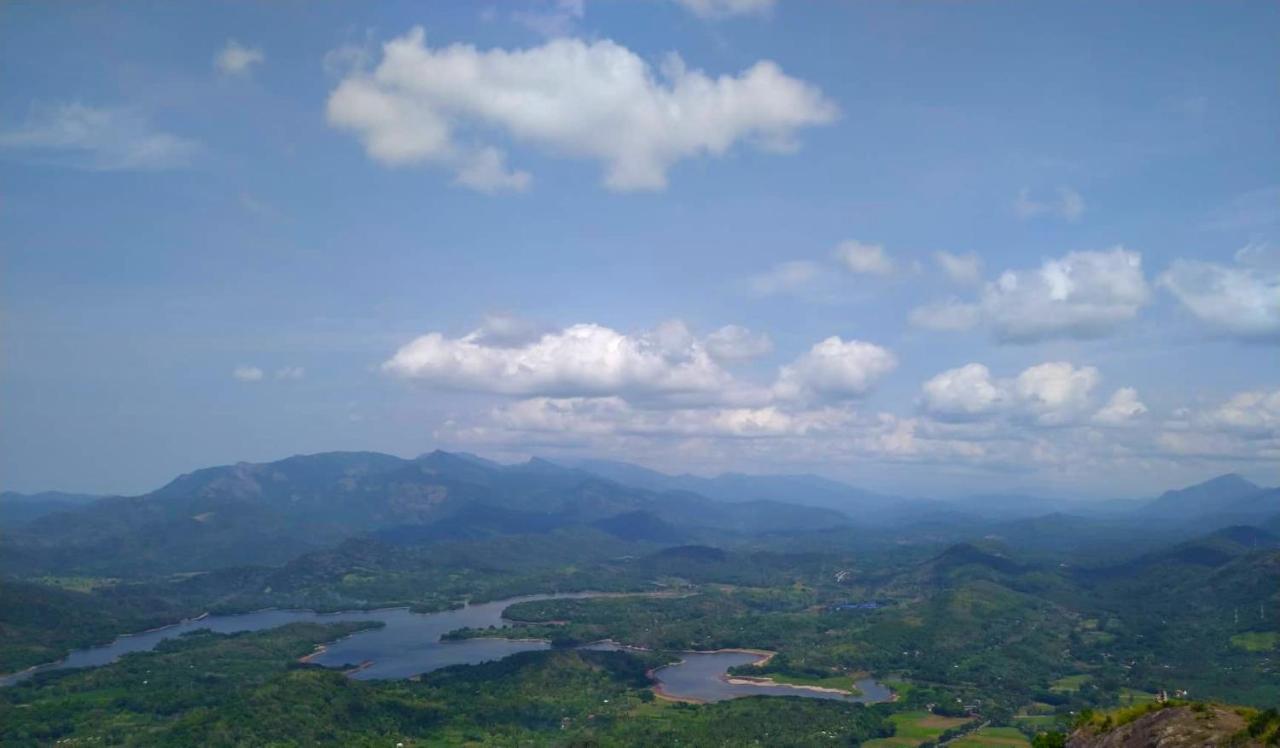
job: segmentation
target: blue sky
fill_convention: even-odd
[[[1275,82],[1280,9],[1270,3],[798,3],[740,0],[584,3],[119,4],[7,4],[0,9],[0,488],[140,492],[197,466],[337,449],[374,449],[409,455],[440,447],[518,460],[531,454],[623,458],[668,471],[814,472],[908,495],[1018,490],[1081,496],[1137,495],[1231,471],[1280,484],[1280,98]]]

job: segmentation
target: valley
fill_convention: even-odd
[[[1079,548],[1066,521],[1053,533],[1011,532],[1008,518],[974,512],[945,530],[904,520],[862,521],[875,509],[807,507],[760,488],[742,502],[637,486],[544,461],[509,466],[439,451],[412,461],[366,454],[313,455],[276,463],[200,470],[144,497],[103,499],[7,525],[2,551],[13,572],[2,579],[0,668],[11,673],[0,692],[0,739],[15,746],[71,737],[181,742],[199,734],[265,742],[283,725],[259,709],[305,709],[299,698],[350,704],[335,733],[354,744],[380,736],[466,742],[469,733],[495,740],[559,742],[571,735],[605,744],[659,736],[730,736],[743,719],[792,729],[800,746],[823,724],[831,740],[912,746],[952,738],[957,745],[1024,745],[1040,733],[1067,732],[1082,713],[1153,701],[1160,691],[1258,708],[1280,701],[1275,622],[1280,599],[1280,547],[1269,489],[1219,483],[1191,492],[1204,513],[1163,518],[1174,493],[1105,523],[1116,531],[1141,522],[1160,540],[1100,557]],[[151,680],[177,677],[200,672],[174,694],[150,694]],[[1214,521],[1213,491],[1242,511]]]

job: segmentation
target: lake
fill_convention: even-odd
[[[419,614],[403,608],[321,614],[304,610],[265,610],[242,614],[210,616],[119,638],[107,645],[74,651],[61,661],[0,677],[0,687],[14,685],[42,671],[101,666],[115,661],[127,653],[149,651],[162,641],[204,628],[221,634],[261,630],[298,622],[381,621],[384,627],[362,631],[329,644],[307,660],[328,667],[363,665],[349,676],[358,679],[403,679],[449,666],[495,661],[520,652],[549,649],[547,641],[489,638],[440,641],[444,633],[464,627],[479,628],[504,625],[503,612],[512,605],[531,601],[600,597],[601,593],[565,593],[524,596],[470,605],[454,610]],[[658,669],[654,674],[664,694],[677,698],[708,702],[755,695],[787,695],[854,702],[874,703],[891,699],[891,690],[870,678],[856,682],[863,694],[856,696],[791,686],[727,682],[726,671],[731,667],[760,661],[762,655],[747,652],[680,652],[681,662]],[[592,649],[617,650],[626,648],[606,641],[587,647]]]
[[[388,679],[405,678],[455,664],[472,664],[499,659],[518,652],[547,649],[548,642],[501,639],[478,639],[455,641],[439,641],[445,632],[464,627],[480,628],[503,625],[502,612],[509,606],[523,602],[596,596],[590,592],[524,596],[466,606],[458,609],[432,613],[415,613],[403,608],[321,614],[304,610],[265,610],[242,614],[210,616],[119,638],[107,645],[74,651],[61,661],[0,677],[0,687],[13,685],[41,671],[101,666],[115,661],[124,654],[152,650],[159,642],[204,628],[221,634],[268,629],[296,622],[381,621],[383,628],[360,632],[330,644],[309,661],[326,666],[372,663],[351,675],[360,679]]]
[[[859,703],[877,703],[889,701],[893,694],[889,688],[869,677],[857,680],[855,684],[862,693],[854,695],[828,690],[818,690],[785,684],[730,682],[727,671],[733,667],[755,663],[765,659],[765,655],[743,651],[713,651],[709,652],[679,652],[680,662],[657,669],[653,674],[663,694],[672,698],[703,702],[714,702],[750,696],[792,696]],[[593,649],[624,650],[628,648],[611,642],[602,642],[589,647]]]

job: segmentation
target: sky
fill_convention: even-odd
[[[806,2],[779,0],[578,1],[487,3],[6,3],[0,6],[0,489],[142,493],[197,467],[334,450],[375,450],[410,456],[441,447],[503,459],[619,458],[668,472],[814,473],[905,496],[1024,491],[1089,499],[1149,495],[1226,472],[1280,485],[1280,139],[1280,5],[1258,2]]]

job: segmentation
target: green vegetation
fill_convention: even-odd
[[[934,742],[944,733],[950,730],[955,730],[972,723],[972,719],[965,717],[947,717],[922,711],[913,711],[894,714],[889,718],[895,729],[893,736],[874,740],[866,743],[867,748],[913,748],[927,742]]]
[[[1263,652],[1273,650],[1280,646],[1280,632],[1271,631],[1267,632],[1247,632],[1231,636],[1231,645],[1249,652]]]
[[[786,673],[771,672],[766,676],[776,683],[837,689],[856,695],[861,693],[855,683],[856,679],[855,675],[838,675],[818,676],[794,675]],[[743,674],[755,674],[742,670]]]
[[[1274,620],[1280,613],[1280,541],[1259,528],[1235,527],[1148,550],[1102,567],[1084,539],[1066,543],[1074,525],[1049,523],[1035,538],[1001,530],[1009,544],[954,542],[961,531],[857,531],[801,511],[775,529],[786,508],[769,502],[724,506],[699,498],[630,489],[542,463],[503,469],[466,457],[433,455],[414,462],[368,455],[338,455],[261,470],[197,472],[146,499],[111,499],[58,521],[31,519],[0,551],[0,578],[0,672],[55,660],[70,650],[198,615],[290,607],[329,611],[399,606],[431,611],[525,594],[578,591],[666,593],[524,603],[509,608],[510,627],[450,631],[452,639],[501,635],[548,639],[554,648],[472,667],[451,668],[405,682],[359,682],[296,660],[349,628],[298,626],[238,636],[192,635],[94,671],[41,673],[28,684],[0,691],[0,743],[43,744],[66,738],[126,744],[466,744],[842,744],[872,739],[872,745],[1055,746],[1078,714],[1089,730],[1148,715],[1160,691],[1259,707],[1280,703]],[[849,689],[863,672],[894,688],[896,701],[871,707],[790,697],[760,697],[697,707],[656,700],[646,673],[677,650],[766,649],[777,655],[733,672],[793,684]],[[650,652],[582,652],[576,646],[607,638]],[[313,514],[297,525],[290,496],[306,494]],[[341,524],[351,512],[375,510],[386,514],[360,519],[361,536]],[[246,507],[238,497],[244,491],[263,499]],[[1040,536],[1061,544],[1029,550]]]
[[[724,745],[761,740],[771,745],[845,745],[888,734],[892,728],[878,712],[859,705],[792,698],[754,698],[700,706],[655,701],[645,671],[665,659],[619,652],[569,651],[529,652],[482,665],[447,668],[416,681],[364,682],[350,680],[340,673],[296,662],[318,643],[356,630],[358,625],[296,624],[269,631],[227,636],[201,632],[167,642],[154,652],[127,656],[117,663],[88,671],[41,675],[32,683],[0,692],[0,742],[15,746],[45,744],[59,740],[152,745],[382,745],[419,740],[448,746],[479,742],[507,744]]]
[[[1026,736],[1016,728],[1006,727],[990,727],[985,727],[947,744],[956,748],[1014,748],[1030,746],[1030,742]]]

